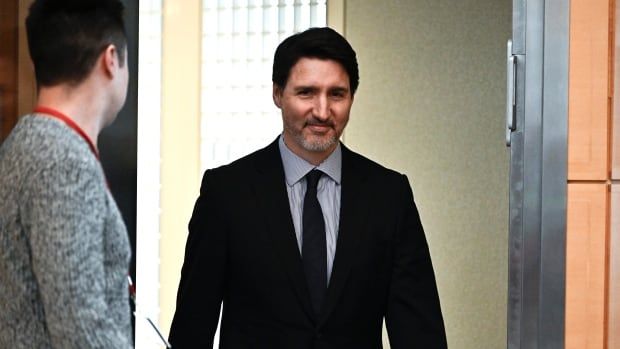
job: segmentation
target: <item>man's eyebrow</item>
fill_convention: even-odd
[[[299,85],[292,88],[296,91],[305,90],[315,90],[319,89],[315,86],[309,85]]]
[[[332,91],[341,92],[348,92],[349,90],[349,88],[342,86],[337,86],[329,89]]]

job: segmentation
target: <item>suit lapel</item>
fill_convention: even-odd
[[[353,153],[342,145],[342,160],[341,201],[339,230],[335,257],[331,277],[319,322],[319,326],[323,325],[338,302],[350,272],[360,239],[360,234],[363,230],[368,207],[362,197],[366,178],[366,173],[358,166]]]
[[[277,253],[282,261],[281,266],[285,269],[300,300],[306,312],[310,318],[314,318],[308,290],[306,284],[302,262],[298,246],[291,214],[283,168],[278,146],[278,139],[263,150],[257,160],[255,167],[258,173],[254,186],[262,216],[266,218],[268,224],[269,236]]]

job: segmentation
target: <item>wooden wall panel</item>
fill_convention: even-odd
[[[18,23],[18,96],[17,115],[23,115],[32,112],[36,104],[37,97],[36,82],[33,65],[30,57],[27,43],[27,39],[25,27],[25,21],[30,6],[34,0],[19,0]]]
[[[0,144],[9,133],[16,122],[17,116],[17,65],[18,35],[17,28],[18,0],[4,0],[0,2],[0,44],[0,84]]]
[[[610,6],[609,0],[571,0],[570,36],[569,83],[569,111],[568,180],[606,180],[608,173],[608,125],[609,71],[609,37],[609,22]]]
[[[613,84],[614,88],[613,99],[613,103],[612,122],[613,126],[612,147],[612,179],[620,179],[620,1],[616,0],[614,12],[615,13],[614,36],[614,65]]]
[[[566,349],[599,349],[604,348],[605,339],[606,279],[606,273],[607,205],[608,185],[603,183],[599,184],[591,183],[569,183],[568,188],[567,231],[566,299]]]
[[[611,187],[610,231],[609,266],[609,294],[608,317],[609,321],[608,328],[608,349],[620,349],[620,184],[612,184]]]
[[[612,155],[612,179],[620,180],[620,84],[617,83],[615,95],[614,99],[616,104],[618,104],[614,107],[613,118],[613,130],[612,149],[611,147]],[[620,65],[620,62],[615,63]],[[620,70],[620,67],[617,68]]]

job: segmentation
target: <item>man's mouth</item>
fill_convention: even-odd
[[[314,132],[322,133],[326,132],[333,127],[330,126],[332,125],[324,124],[307,124],[306,127],[310,130]]]

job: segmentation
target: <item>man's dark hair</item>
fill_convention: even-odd
[[[120,66],[124,64],[127,42],[123,17],[124,5],[118,0],[37,0],[31,5],[26,22],[26,26],[29,50],[34,66],[37,83],[41,86],[52,86],[62,83],[78,84],[86,78],[93,68],[100,54],[111,44],[115,46]]]
[[[273,83],[282,88],[284,88],[288,79],[291,68],[297,63],[299,59],[304,57],[334,60],[341,64],[346,71],[349,77],[350,86],[352,95],[354,94],[359,84],[359,76],[358,65],[355,52],[349,43],[338,33],[332,29],[327,27],[323,28],[311,28],[305,31],[293,35],[284,40],[277,48],[274,57],[272,79]]]

